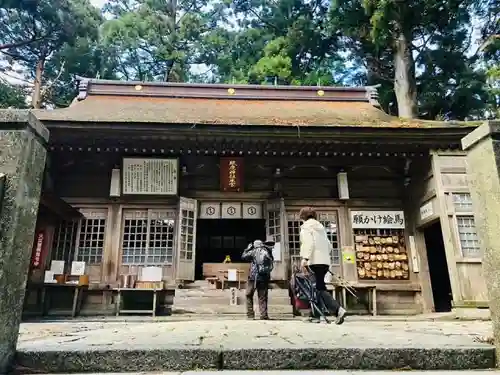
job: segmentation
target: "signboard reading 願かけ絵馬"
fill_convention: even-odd
[[[404,211],[351,211],[351,224],[353,229],[404,229],[405,227]]]

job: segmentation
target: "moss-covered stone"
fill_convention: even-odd
[[[24,298],[25,287],[33,242],[33,235],[37,215],[46,155],[46,150],[44,144],[48,138],[48,131],[28,111],[0,111],[0,172],[6,175],[5,195],[0,207],[0,373],[6,373],[14,358]]]

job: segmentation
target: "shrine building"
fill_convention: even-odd
[[[197,280],[216,279],[233,267],[245,278],[248,266],[239,259],[243,250],[252,240],[273,238],[276,264],[272,276],[276,288],[283,287],[290,276],[292,265],[299,260],[299,209],[306,205],[315,207],[333,245],[331,269],[359,290],[376,288],[378,314],[408,314],[487,306],[487,295],[481,269],[481,255],[466,176],[465,156],[459,141],[479,124],[398,119],[381,111],[376,88],[310,87],[128,82],[80,78],[78,98],[66,109],[32,111],[51,132],[43,195],[54,197],[66,215],[53,215],[40,208],[29,283],[41,282],[52,261],[64,262],[66,269],[75,261],[85,262],[91,290],[109,290],[117,287],[126,275],[138,274],[140,267],[162,267],[162,280],[172,288],[186,287]],[[232,263],[223,263],[228,256]]]

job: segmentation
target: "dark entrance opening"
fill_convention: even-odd
[[[199,280],[203,279],[203,263],[222,263],[227,256],[230,256],[232,262],[237,263],[241,262],[241,255],[244,249],[252,242],[257,239],[266,240],[265,219],[222,219],[218,220],[210,219],[199,219],[197,222],[197,230],[196,251],[195,260],[196,264],[195,271],[195,278]]]
[[[424,229],[424,233],[431,283],[435,308],[435,312],[447,312],[451,311],[452,305],[452,294],[451,285],[446,257],[443,238],[440,224],[439,221]]]

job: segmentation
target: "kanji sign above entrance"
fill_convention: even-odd
[[[220,180],[221,190],[225,192],[239,192],[243,191],[243,158],[239,157],[224,157],[220,159]]]
[[[404,229],[405,227],[404,211],[351,211],[351,221],[352,229]]]

